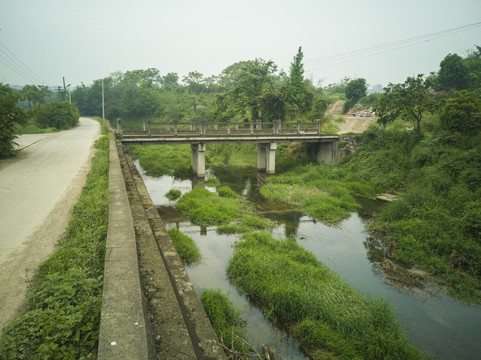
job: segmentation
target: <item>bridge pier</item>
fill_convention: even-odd
[[[205,158],[206,144],[202,143],[197,143],[195,144],[191,144],[191,164],[194,171],[199,177],[205,177]]]
[[[258,143],[258,147],[257,168],[259,170],[265,170],[267,174],[275,174],[275,158],[277,146],[277,143]]]
[[[340,157],[339,141],[331,141],[329,142],[320,142],[317,157],[318,162],[330,165],[334,165],[339,163]]]

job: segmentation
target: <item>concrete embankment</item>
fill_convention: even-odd
[[[105,275],[98,357],[100,360],[125,359],[227,359],[190,281],[141,178],[129,157],[124,155],[121,147],[111,140],[110,176],[111,198],[109,210],[109,226],[106,249]]]

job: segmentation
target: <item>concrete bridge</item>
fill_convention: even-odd
[[[257,165],[258,170],[264,171],[268,174],[275,174],[275,156],[278,142],[313,142],[319,144],[317,158],[319,162],[330,164],[338,163],[339,158],[339,151],[338,147],[341,136],[336,134],[321,134],[321,122],[291,122],[283,123],[279,121],[267,122],[258,121],[252,122],[211,122],[199,121],[170,123],[145,121],[140,125],[127,127],[122,124],[121,120],[117,120],[117,133],[124,145],[152,145],[175,144],[191,144],[191,160],[193,169],[199,177],[205,177],[205,154],[207,143],[257,143],[258,150]]]

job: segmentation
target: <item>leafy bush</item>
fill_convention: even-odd
[[[179,256],[184,264],[189,265],[197,264],[202,260],[202,256],[198,247],[193,240],[193,239],[179,231],[178,229],[174,228],[167,231],[170,237]]]
[[[69,129],[77,125],[79,121],[79,111],[75,105],[67,102],[53,102],[40,105],[36,112],[36,122],[40,128],[48,128],[53,127],[59,130]]]
[[[0,159],[10,157],[15,155],[15,140],[18,134],[18,126],[24,123],[24,111],[18,107],[18,102],[20,98],[20,95],[16,93],[7,85],[0,83]]]

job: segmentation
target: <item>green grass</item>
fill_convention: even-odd
[[[189,145],[150,145],[148,146],[136,145],[129,147],[129,151],[134,154],[139,161],[141,166],[146,172],[147,175],[154,176],[171,175],[180,179],[190,179],[194,174],[191,165],[191,151]]]
[[[257,161],[257,148],[256,144],[245,144],[242,143],[238,144],[209,144],[207,147],[207,156],[213,164],[221,165],[242,166],[254,166]]]
[[[205,189],[195,189],[181,196],[177,203],[176,207],[179,211],[190,219],[195,224],[203,226],[207,226],[227,224],[238,219],[241,215],[247,211],[247,207],[245,203],[238,198],[226,197],[221,197]]]
[[[179,231],[179,229],[173,228],[167,231],[181,260],[185,265],[192,265],[200,263],[202,259],[202,256],[198,247],[193,240],[193,239]]]
[[[249,215],[244,215],[240,220],[234,223],[229,224],[225,225],[219,225],[215,231],[219,234],[238,234],[261,230],[268,230],[274,228],[275,224],[271,220],[255,216]]]
[[[0,351],[0,359],[87,359],[96,357],[100,320],[105,248],[105,241],[107,233],[109,195],[108,188],[108,177],[109,159],[108,138],[104,136],[96,142],[97,152],[92,161],[92,166],[81,194],[74,208],[72,218],[66,231],[60,241],[58,250],[52,257],[40,265],[28,288],[27,297],[28,312],[15,319],[12,324],[4,331]]]
[[[314,255],[304,249],[291,239],[275,240],[266,232],[246,234],[235,246],[235,252],[228,265],[227,274],[237,288],[255,301],[269,318],[287,324],[292,324],[291,329],[300,343],[312,353],[317,350],[341,359],[421,359],[427,358],[411,344],[396,320],[393,308],[384,300],[367,297],[350,286],[336,274],[316,259]]]
[[[200,300],[215,331],[217,336],[224,346],[237,352],[243,354],[248,353],[249,349],[245,342],[238,339],[244,339],[246,336],[246,332],[243,321],[240,317],[240,312],[228,298],[228,297],[221,292],[220,289],[213,289],[211,290],[204,290],[201,295]]]
[[[220,185],[220,183],[218,179],[214,177],[210,177],[210,178],[205,179],[204,183],[206,187],[207,186],[212,187],[216,187]]]
[[[165,194],[165,195],[168,200],[173,201],[179,198],[182,194],[180,190],[172,189]]]

